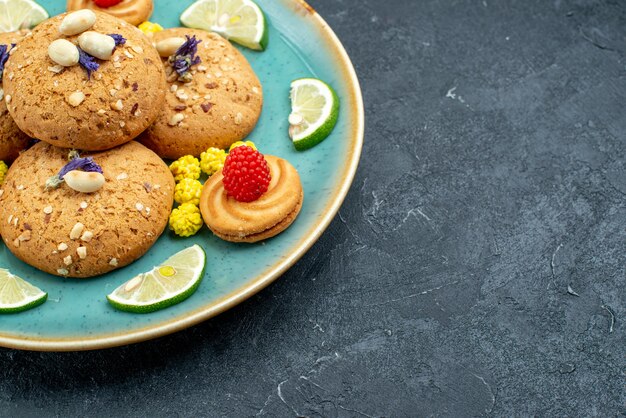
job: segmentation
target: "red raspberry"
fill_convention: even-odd
[[[122,2],[122,0],[93,0],[96,5],[101,8],[108,8],[116,5]]]
[[[239,146],[231,151],[226,159],[223,169],[223,183],[228,195],[241,202],[251,202],[259,199],[261,195],[267,191],[271,178],[269,167],[263,155],[259,152],[248,146]]]

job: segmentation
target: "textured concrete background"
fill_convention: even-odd
[[[625,415],[626,221],[626,110],[626,3],[622,1],[562,0],[310,0],[343,40],[362,81],[367,113],[367,131],[361,168],[341,213],[313,249],[280,280],[254,298],[218,318],[179,334],[139,345],[91,353],[45,354],[0,350],[0,416],[297,416],[318,417],[513,416],[616,416]]]

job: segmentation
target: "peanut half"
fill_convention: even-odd
[[[95,24],[97,17],[93,11],[88,9],[85,9],[67,14],[59,26],[60,33],[67,36],[77,35],[91,28]]]

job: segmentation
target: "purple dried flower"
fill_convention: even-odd
[[[92,157],[83,158],[77,157],[72,159],[60,170],[58,174],[50,178],[46,182],[46,189],[54,189],[60,186],[63,181],[64,176],[69,172],[74,170],[78,170],[86,172],[96,172],[103,174],[102,168],[94,161]]]
[[[9,53],[15,46],[15,44],[11,44],[11,48],[9,48],[7,44],[3,44],[1,45],[0,46],[0,79],[1,81],[3,75],[4,69],[4,67],[9,57]]]
[[[113,38],[115,40],[115,44],[116,46],[123,45],[126,43],[126,40],[122,35],[118,34],[109,34],[109,36]]]
[[[78,170],[88,172],[97,172],[103,174],[102,168],[94,161],[92,157],[82,158],[78,157],[73,159],[66,164],[59,172],[57,175],[61,181],[65,175],[69,172],[74,170]]]
[[[192,66],[200,64],[202,62],[200,57],[196,56],[198,44],[203,41],[196,39],[195,35],[191,37],[186,34],[187,41],[178,49],[174,55],[169,58],[169,62],[172,67],[179,75],[179,80],[189,81],[190,76],[189,71]]]
[[[91,73],[98,70],[100,66],[95,60],[95,58],[84,51],[79,47],[77,47],[79,52],[79,64],[86,70],[88,75],[89,80],[91,76]]]

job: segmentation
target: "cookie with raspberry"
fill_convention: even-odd
[[[220,238],[232,242],[255,243],[275,236],[287,229],[295,220],[301,210],[303,202],[303,190],[298,172],[290,163],[283,159],[267,155],[265,159],[271,180],[266,177],[264,170],[252,169],[253,173],[240,181],[224,178],[224,171],[229,176],[241,176],[245,171],[241,168],[246,167],[245,173],[248,173],[254,161],[254,167],[258,167],[257,159],[247,157],[248,162],[230,168],[228,160],[223,169],[207,180],[203,189],[200,200],[200,208],[204,221],[214,234]],[[236,199],[248,200],[247,195],[251,192],[256,195],[255,189],[268,189],[255,200],[245,202]],[[228,184],[230,191],[226,191],[225,184]]]
[[[263,99],[261,83],[245,57],[225,39],[214,33],[184,28],[175,28],[155,33],[152,39],[161,54],[169,85],[164,106],[158,119],[138,140],[164,158],[175,159],[185,155],[199,156],[209,148],[227,149],[231,144],[248,136],[255,126],[261,114]],[[176,50],[176,40],[181,41],[193,39],[193,46],[188,43],[181,52]]]
[[[152,14],[154,7],[153,0],[67,0],[67,11],[74,11],[82,9],[91,9],[106,13],[126,21],[132,25],[136,26],[148,20]]]

